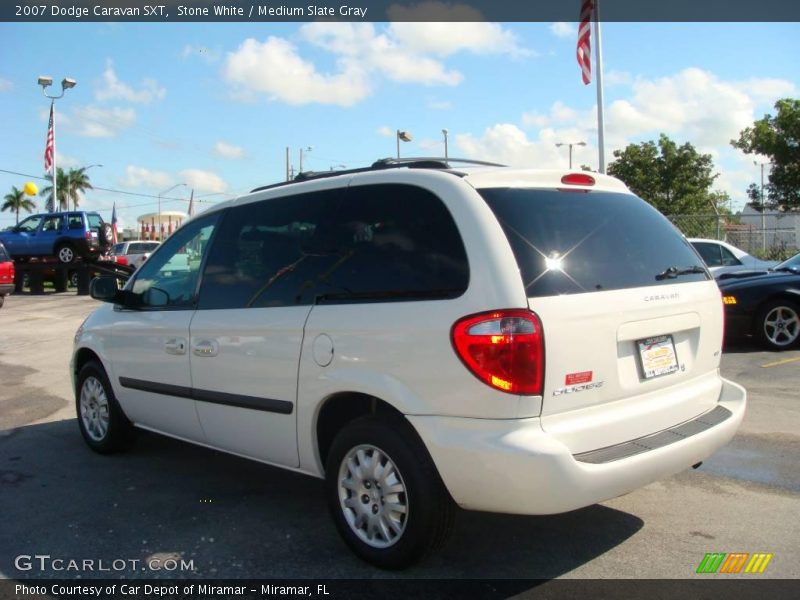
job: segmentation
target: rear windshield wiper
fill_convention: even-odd
[[[706,272],[704,268],[697,265],[680,268],[675,266],[671,266],[655,276],[655,280],[673,279],[683,275],[689,274],[704,273]]]

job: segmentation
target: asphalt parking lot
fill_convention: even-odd
[[[745,344],[726,348],[722,362],[723,375],[747,387],[749,394],[748,414],[735,440],[696,471],[687,471],[611,501],[559,516],[527,517],[460,512],[452,539],[441,552],[403,573],[384,573],[359,561],[343,546],[327,514],[318,480],[153,435],[141,434],[132,453],[105,458],[88,451],[77,430],[67,366],[74,332],[96,302],[69,294],[9,296],[0,313],[0,528],[0,577],[9,578],[77,576],[72,573],[18,563],[20,555],[129,561],[126,568],[110,573],[81,572],[80,577],[111,577],[398,578],[679,578],[692,578],[706,552],[768,552],[774,555],[763,578],[800,578],[800,522],[797,518],[800,496],[800,350],[773,354]],[[194,567],[188,571],[143,570],[130,561],[153,559],[183,559]]]

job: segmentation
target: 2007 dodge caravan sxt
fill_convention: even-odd
[[[79,426],[88,445],[103,454],[124,448],[138,427],[325,479],[327,498],[336,527],[350,548],[365,560],[386,568],[402,568],[445,540],[455,508],[523,514],[561,513],[617,496],[700,462],[731,439],[745,414],[745,389],[719,376],[724,319],[720,292],[692,247],[664,217],[612,177],[591,173],[519,170],[498,166],[430,160],[380,161],[368,168],[314,176],[261,189],[201,213],[168,238],[120,291],[113,279],[95,279],[92,296],[105,301],[77,331],[72,365]]]

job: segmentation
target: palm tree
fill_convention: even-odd
[[[88,176],[85,172],[87,167],[76,169],[71,168],[66,174],[61,168],[57,168],[57,191],[59,208],[62,210],[68,210],[71,203],[76,209],[81,198],[80,194],[84,192],[88,189],[93,189]],[[39,195],[46,197],[46,206],[52,206],[53,198],[52,185],[44,187],[41,191]]]
[[[12,186],[12,191],[4,197],[4,202],[0,210],[1,212],[10,211],[14,211],[16,214],[16,223],[19,224],[19,216],[20,210],[25,210],[30,214],[35,208],[35,203],[26,197],[24,191]]]

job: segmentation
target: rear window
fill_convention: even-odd
[[[99,214],[93,213],[88,213],[87,215],[90,229],[98,229],[103,225],[102,219]]]
[[[478,189],[495,214],[507,237],[518,263],[528,297],[534,297],[593,292],[707,280],[706,270],[664,277],[666,270],[673,268],[679,271],[703,266],[696,252],[671,223],[649,204],[632,195],[607,192],[581,192],[511,188]]]

